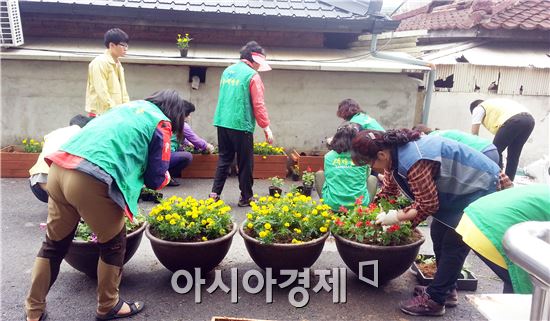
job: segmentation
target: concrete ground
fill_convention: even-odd
[[[437,318],[414,317],[401,313],[397,307],[399,301],[410,297],[412,288],[418,283],[409,271],[381,288],[374,288],[360,281],[351,271],[347,269],[347,303],[333,304],[332,293],[322,291],[315,293],[311,288],[317,284],[318,278],[312,275],[309,302],[304,308],[295,308],[288,301],[289,288],[273,287],[273,303],[267,304],[265,300],[265,290],[255,295],[245,292],[242,286],[242,276],[247,270],[259,269],[248,255],[241,237],[236,233],[230,251],[219,267],[225,284],[231,285],[230,268],[239,268],[238,303],[231,303],[231,293],[225,293],[219,289],[211,294],[206,291],[214,279],[214,272],[207,276],[205,285],[201,290],[202,303],[195,303],[193,290],[186,294],[178,294],[170,287],[172,274],[159,263],[152,250],[148,239],[144,237],[136,254],[125,266],[122,282],[120,288],[122,297],[131,300],[138,299],[146,302],[146,310],[131,320],[167,320],[171,321],[194,320],[210,320],[215,316],[224,316],[273,320],[430,320],[480,320],[484,319],[470,303],[466,302],[464,296],[475,292],[459,292],[460,302],[459,307],[448,309],[445,316]],[[23,302],[30,283],[30,273],[34,258],[44,237],[44,233],[38,226],[47,219],[47,205],[35,199],[29,189],[27,179],[1,179],[1,313],[0,320],[23,320]],[[48,297],[49,320],[94,320],[96,300],[96,281],[77,271],[64,262],[59,276]],[[476,293],[501,293],[501,282],[475,255],[469,254],[466,265],[480,279]],[[183,197],[190,195],[199,198],[207,197],[213,180],[187,179],[178,187],[169,187],[163,190],[165,196],[177,195]],[[329,238],[320,257],[311,269],[328,269],[346,266],[338,255],[333,239]],[[227,182],[222,198],[233,208],[235,222],[243,222],[247,209],[235,206],[239,195],[237,179],[231,176]],[[268,181],[256,179],[254,191],[261,195],[267,194]],[[427,228],[421,228],[428,239],[421,249],[421,253],[431,254],[431,243]],[[152,207],[153,203],[139,203],[146,213]]]

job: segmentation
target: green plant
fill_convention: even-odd
[[[182,37],[181,33],[177,35],[177,47],[181,49],[185,49],[189,48],[190,44],[190,43],[193,39],[194,38],[190,38],[188,33],[184,33],[186,34]]]
[[[80,220],[75,234],[74,239],[80,241],[97,243],[97,237],[95,233],[91,229],[88,224],[87,224],[82,220]],[[134,231],[141,227],[145,221],[143,214],[138,214],[133,216],[133,221],[130,221],[126,215],[125,220],[126,233],[129,234]]]
[[[40,142],[33,139],[30,139],[26,138],[22,141],[24,153],[25,152],[30,153],[39,153],[43,150],[42,149],[44,142]]]
[[[411,243],[416,239],[410,222],[406,222],[389,226],[380,225],[375,223],[377,215],[382,211],[386,212],[393,209],[397,210],[402,208],[411,203],[404,197],[384,199],[380,199],[378,204],[372,203],[368,206],[362,206],[362,196],[356,200],[354,207],[348,209],[342,206],[334,218],[331,230],[332,232],[352,241],[368,244],[387,246],[403,245]]]
[[[247,234],[265,244],[280,243],[292,243],[296,244],[315,239],[328,232],[331,223],[330,210],[328,206],[319,201],[315,201],[310,197],[298,194],[288,193],[281,197],[262,197],[250,203],[251,209],[244,224],[244,230]]]
[[[184,199],[180,197],[173,196],[164,200],[150,211],[148,218],[152,233],[157,237],[163,240],[185,242],[197,242],[215,239],[225,235],[231,231],[232,225],[231,207],[227,206],[222,200],[215,201],[211,198],[204,200],[198,200],[190,196]]]
[[[254,143],[253,148],[253,150],[254,154],[259,155],[265,156],[270,155],[284,155],[284,149],[281,147],[275,147],[271,145],[266,142],[263,142],[259,143]]]
[[[313,173],[309,167],[303,172],[302,177],[303,185],[306,186],[313,186],[315,178],[315,174]]]
[[[217,145],[212,153],[210,153],[207,149],[203,150],[199,150],[194,147],[194,146],[187,145],[183,147],[183,151],[184,150],[192,154],[218,154],[218,148]]]
[[[270,177],[269,180],[271,182],[271,186],[279,188],[282,188],[284,184],[284,179],[280,178],[276,176],[274,177]]]

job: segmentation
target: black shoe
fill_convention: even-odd
[[[238,203],[238,206],[241,207],[249,207],[251,206],[250,203],[252,199],[249,199],[245,200],[241,198]]]
[[[213,199],[216,202],[220,200],[220,196],[216,193],[213,192],[209,194],[209,198]]]
[[[180,186],[180,183],[173,178],[172,177],[167,185],[168,186]]]

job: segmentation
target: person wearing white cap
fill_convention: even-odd
[[[264,86],[258,72],[272,70],[267,62],[264,49],[255,41],[250,41],[240,50],[240,61],[226,68],[221,76],[219,96],[214,118],[213,125],[217,127],[217,131],[219,150],[219,158],[214,182],[209,197],[218,200],[222,191],[228,174],[228,170],[236,155],[237,159],[240,195],[239,206],[250,206],[250,201],[253,195],[252,187],[253,183],[253,135],[256,122],[263,129],[267,143],[272,144],[274,135],[269,127],[270,123],[264,101]]]

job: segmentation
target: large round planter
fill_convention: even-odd
[[[93,278],[97,278],[97,268],[99,257],[99,248],[97,243],[80,241],[73,240],[71,245],[64,259],[69,265],[78,270]],[[124,264],[130,260],[137,250],[139,246],[145,229],[147,224],[145,222],[140,228],[127,235],[125,256],[124,260]]]
[[[329,234],[328,232],[324,235],[314,240],[298,244],[263,244],[258,240],[246,234],[243,229],[244,223],[239,230],[240,234],[243,238],[248,252],[255,263],[262,269],[272,268],[274,276],[278,274],[281,269],[300,270],[312,266],[319,257],[322,251],[325,242]]]
[[[216,267],[224,258],[228,252],[232,242],[232,239],[237,230],[236,224],[233,222],[233,228],[229,233],[219,238],[202,242],[180,242],[166,241],[158,238],[151,233],[150,226],[147,227],[145,233],[150,242],[154,252],[159,261],[168,269],[173,272],[180,270],[185,270],[193,272],[195,268],[200,268],[202,274],[206,274]]]
[[[399,246],[381,246],[364,244],[348,240],[334,233],[334,235],[338,252],[350,270],[359,276],[359,262],[378,260],[378,284],[383,284],[401,275],[411,266],[419,252],[420,246],[424,243],[425,239],[421,232],[417,229],[416,231],[422,235],[420,239],[413,243]],[[374,280],[374,272],[372,268],[365,268],[363,272],[363,276],[370,280]]]

